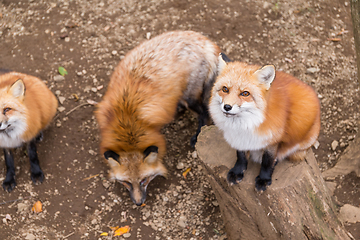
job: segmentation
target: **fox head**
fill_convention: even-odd
[[[272,65],[268,65],[260,67],[239,62],[233,62],[225,63],[220,54],[218,69],[219,74],[213,88],[210,104],[210,112],[215,122],[222,122],[224,123],[219,125],[227,125],[233,123],[239,128],[250,129],[258,126],[265,120],[264,112],[266,108],[266,94],[275,78],[275,67]]]
[[[27,125],[27,109],[24,104],[25,92],[25,87],[24,83],[20,78],[17,81],[9,86],[5,86],[0,89],[0,147],[16,147],[22,144],[21,140],[22,134],[26,131]]]
[[[105,152],[104,155],[108,162],[111,168],[109,174],[111,179],[115,179],[125,186],[129,190],[130,196],[132,200],[136,205],[140,206],[145,202],[146,196],[146,190],[148,185],[157,175],[166,176],[167,171],[161,160],[158,159],[158,147],[154,146],[150,146],[143,152],[123,152],[119,155],[111,150]]]

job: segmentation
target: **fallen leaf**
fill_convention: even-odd
[[[119,228],[114,232],[114,236],[120,236],[128,232],[129,232],[130,228],[129,226],[125,226],[120,228]]]
[[[106,232],[104,232],[99,235],[101,236],[108,236],[108,233]]]
[[[185,179],[186,179],[188,173],[190,172],[191,168],[187,168],[182,174]]]
[[[345,34],[349,32],[349,31],[344,29],[343,27],[342,30],[336,34],[337,36]]]
[[[42,203],[39,201],[38,201],[33,205],[32,210],[34,213],[38,213],[42,212]]]
[[[112,227],[110,226],[109,228],[114,231],[115,231],[120,228],[118,227],[120,226]]]
[[[145,207],[146,205],[144,202],[141,206],[141,207]]]
[[[78,95],[74,93],[71,95],[74,97],[75,101],[78,101],[79,99]]]
[[[61,73],[59,74],[63,76],[68,74],[67,70],[63,67],[60,66],[58,69],[58,72]]]
[[[339,38],[328,38],[329,41],[338,42],[342,40]]]

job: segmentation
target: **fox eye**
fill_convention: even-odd
[[[6,108],[4,108],[3,113],[4,115],[12,109],[8,107]]]
[[[240,95],[246,97],[250,95],[251,94],[247,91],[244,91],[240,93]]]
[[[229,91],[229,90],[225,85],[224,87],[223,85],[222,90],[224,93],[228,93]]]
[[[143,186],[148,184],[148,179],[146,176],[142,181],[141,179],[140,185]]]
[[[124,181],[120,181],[120,183],[124,185],[126,188],[130,190],[131,188],[132,190],[132,184],[130,182]]]

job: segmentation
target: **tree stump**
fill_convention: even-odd
[[[223,138],[223,133],[214,126],[207,126],[202,128],[196,147],[200,159],[203,163],[208,173],[208,177],[219,203],[228,238],[232,240],[238,239],[249,240],[281,240],[293,240],[350,239],[336,215],[336,209],[328,192],[312,151],[307,152],[306,160],[299,163],[294,163],[287,161],[280,162],[275,168],[272,178],[272,184],[263,192],[256,192],[255,187],[255,177],[259,174],[260,164],[249,161],[247,170],[241,183],[230,186],[226,179],[227,172],[232,168],[236,160],[236,151],[229,146]]]

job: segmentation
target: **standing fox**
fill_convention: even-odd
[[[40,167],[36,149],[36,140],[41,136],[41,132],[49,123],[55,115],[57,107],[57,99],[41,80],[35,77],[15,72],[9,72],[0,74],[0,147],[4,149],[5,160],[7,172],[3,185],[4,190],[10,192],[16,187],[15,174],[15,169],[12,151],[10,149],[18,147],[28,142],[28,152],[30,163],[31,178],[34,183],[43,181],[44,175]]]
[[[218,57],[220,51],[219,47],[201,34],[190,31],[176,31],[163,34],[141,44],[128,53],[115,69],[113,73],[106,93],[95,114],[99,123],[101,134],[101,150],[111,168],[110,177],[119,181],[129,190],[131,199],[137,205],[141,205],[146,199],[146,189],[150,181],[158,175],[166,176],[167,171],[162,162],[165,151],[165,141],[163,136],[160,132],[161,128],[172,120],[175,114],[178,104],[188,107],[199,114],[199,126],[196,133],[191,140],[191,145],[195,145],[200,130],[209,118],[208,107],[211,90],[217,73]]]
[[[299,160],[305,157],[306,150],[312,146],[318,137],[320,129],[320,103],[314,90],[303,82],[288,74],[278,71],[271,65],[261,67],[238,62],[225,63],[220,54],[219,61],[219,75],[214,85],[210,102],[209,111],[216,125],[223,131],[226,141],[237,150],[237,160],[234,167],[228,173],[227,179],[232,184],[241,181],[247,168],[247,161],[245,151],[250,151],[250,157],[253,161],[261,163],[260,173],[255,180],[257,190],[266,190],[267,185],[271,184],[271,177],[276,163],[288,157],[294,160]]]

